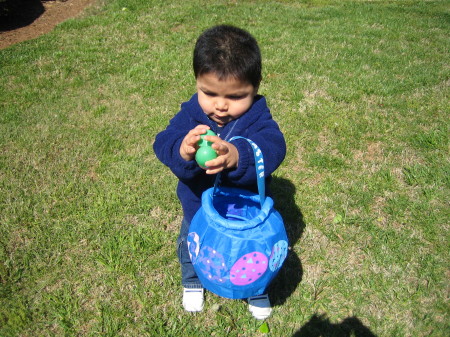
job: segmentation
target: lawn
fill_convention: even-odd
[[[0,336],[263,336],[260,322],[253,319],[243,301],[222,299],[208,292],[203,314],[186,314],[181,307],[181,279],[175,249],[182,213],[175,193],[176,177],[154,157],[152,141],[195,90],[191,59],[193,46],[198,35],[213,24],[228,23],[247,29],[258,39],[263,55],[263,81],[260,89],[287,139],[288,155],[272,181],[276,205],[284,218],[292,246],[286,263],[269,291],[275,312],[267,321],[270,336],[304,337],[437,336],[449,336],[449,222],[450,218],[449,96],[450,1],[329,0],[277,1],[100,0],[79,17],[59,25],[50,34],[0,50]]]

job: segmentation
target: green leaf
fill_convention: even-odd
[[[259,331],[262,333],[269,333],[269,327],[267,323],[268,322],[264,322],[259,328]]]
[[[343,218],[344,217],[340,214],[338,214],[334,217],[333,222],[333,224],[337,224],[342,222]]]

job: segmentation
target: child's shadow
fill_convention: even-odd
[[[270,186],[275,204],[275,208],[279,211],[283,218],[289,241],[289,245],[290,249],[287,257],[280,271],[269,287],[269,293],[272,305],[282,305],[296,289],[302,279],[303,272],[300,259],[292,248],[300,238],[304,230],[305,225],[301,211],[295,203],[295,196],[296,188],[290,181],[279,177],[273,177],[272,181]]]
[[[291,337],[348,337],[352,336],[359,337],[375,337],[377,336],[356,317],[348,317],[340,323],[331,323],[329,319],[324,315],[314,314],[308,322]]]

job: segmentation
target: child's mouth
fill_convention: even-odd
[[[226,124],[228,120],[229,119],[225,117],[221,117],[219,116],[214,114],[212,119],[220,126],[222,126]]]

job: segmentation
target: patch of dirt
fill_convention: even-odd
[[[94,3],[97,0],[68,0],[64,1],[42,1],[37,5],[28,8],[26,15],[12,20],[0,30],[0,49],[6,48],[14,44],[27,40],[33,39],[49,32],[58,24],[81,13],[86,7]]]

